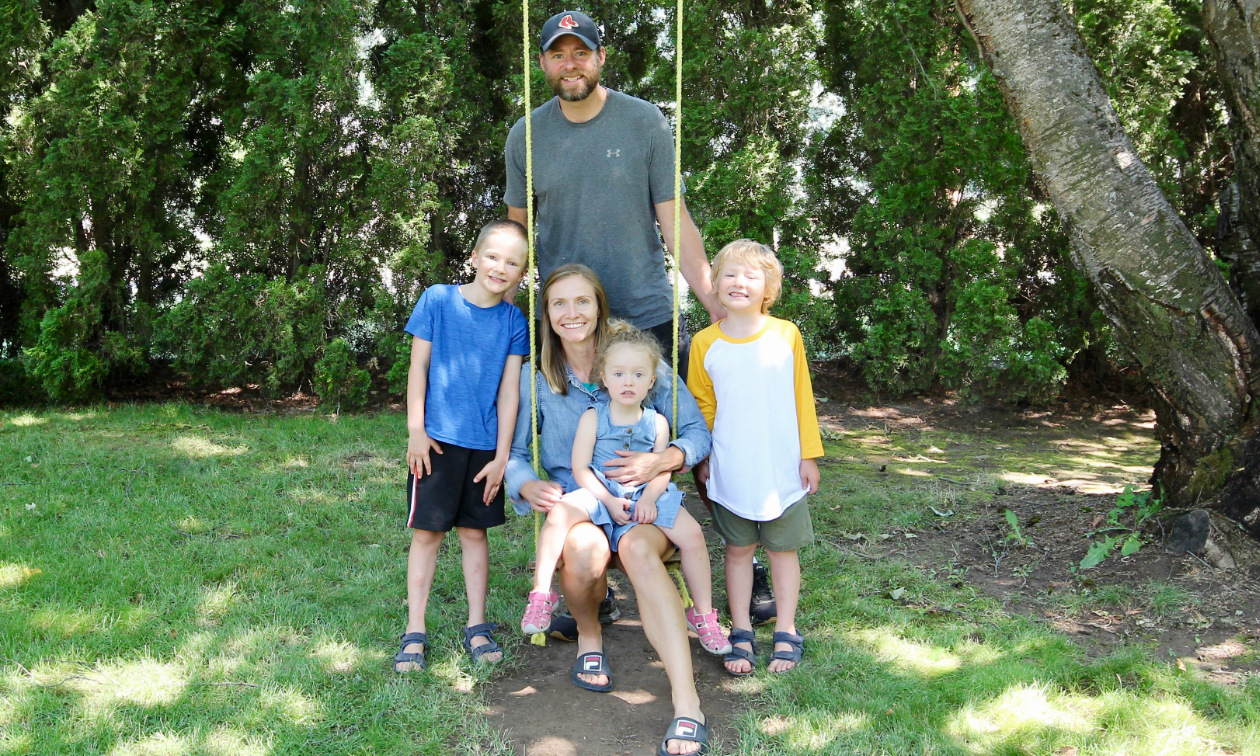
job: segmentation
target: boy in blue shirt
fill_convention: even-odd
[[[407,396],[408,527],[413,529],[407,569],[408,622],[394,666],[398,673],[424,669],[425,613],[436,566],[438,549],[446,533],[454,526],[461,542],[468,611],[464,647],[476,662],[498,662],[503,656],[491,633],[497,626],[484,620],[489,570],[487,529],[505,523],[502,480],[510,452],[519,402],[519,378],[523,358],[529,351],[526,319],[510,301],[525,271],[527,260],[525,228],[512,220],[498,220],[482,228],[472,252],[475,280],[465,285],[434,285],[424,291],[405,328],[413,337]]]

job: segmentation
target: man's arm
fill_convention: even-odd
[[[706,256],[702,238],[683,200],[681,215],[682,224],[681,235],[681,253],[679,257],[680,269],[692,292],[706,309],[715,323],[726,316],[725,310],[720,304],[712,287],[709,261]],[[674,255],[674,199],[654,204],[658,222],[667,248]]]
[[[524,226],[527,220],[527,212],[525,208],[518,208],[507,204],[507,213],[508,219],[519,223]]]

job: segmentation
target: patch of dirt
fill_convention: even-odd
[[[1043,408],[993,404],[966,404],[942,395],[871,406],[846,380],[823,377],[818,386],[820,420],[824,433],[861,450],[847,457],[819,460],[825,465],[865,464],[882,479],[919,480],[933,487],[942,503],[926,527],[875,534],[829,534],[829,541],[864,559],[901,558],[957,589],[970,583],[1001,602],[1006,610],[1029,616],[1081,641],[1086,650],[1102,655],[1124,644],[1143,644],[1183,669],[1197,668],[1204,679],[1227,685],[1241,684],[1260,670],[1260,545],[1223,520],[1213,517],[1214,530],[1241,566],[1223,570],[1196,556],[1172,554],[1163,548],[1167,524],[1178,512],[1167,512],[1143,526],[1145,543],[1138,553],[1122,557],[1119,546],[1097,567],[1081,571],[1080,564],[1124,485],[1147,480],[1151,467],[1133,462],[1133,451],[1154,447],[1154,414],[1137,399],[1079,393]],[[904,451],[924,435],[951,441],[915,454]],[[1014,515],[1026,545],[1012,535],[1006,511]],[[923,606],[930,613],[949,612],[951,607]]]
[[[1152,645],[1158,658],[1177,658],[1179,667],[1198,666],[1210,680],[1235,685],[1260,671],[1256,642],[1260,633],[1260,568],[1218,569],[1194,555],[1173,555],[1163,548],[1159,523],[1146,529],[1152,541],[1135,554],[1123,557],[1117,549],[1094,569],[1078,569],[1092,541],[1086,537],[1116,500],[1112,495],[1078,495],[1069,490],[1017,487],[1001,490],[976,518],[955,522],[943,517],[912,539],[893,533],[907,544],[899,550],[905,559],[957,586],[964,580],[999,600],[1007,610],[1028,615],[1080,640],[1095,653],[1105,653],[1124,643]],[[1008,509],[1017,517],[1026,546],[1008,539],[1012,531],[1005,514]]]
[[[577,644],[549,639],[545,648],[523,643],[515,653],[524,659],[517,670],[487,685],[490,725],[505,731],[517,754],[531,756],[654,756],[673,712],[667,678],[643,632],[630,582],[615,571],[609,574],[623,617],[605,629],[604,638],[615,687],[609,694],[581,690],[570,682],[571,667],[577,654]],[[720,658],[703,651],[693,638],[692,659],[697,688],[710,729],[710,738],[734,739],[729,721],[741,705],[741,695],[732,688],[733,679],[724,672]]]

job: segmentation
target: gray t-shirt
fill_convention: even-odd
[[[562,113],[556,97],[533,111],[532,127],[534,187],[538,225],[537,246],[540,273],[543,280],[558,266],[572,262],[584,263],[597,272],[608,295],[611,314],[646,329],[672,320],[672,292],[653,205],[674,198],[674,141],[669,123],[656,105],[609,89],[606,103],[596,117],[584,123],[571,123]],[[507,183],[504,201],[511,207],[526,207],[525,166],[525,126],[523,117],[511,129],[505,148]]]

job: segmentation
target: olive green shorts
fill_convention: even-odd
[[[813,542],[812,522],[808,508],[807,497],[802,497],[783,512],[778,518],[767,521],[755,521],[744,518],[728,510],[715,502],[712,511],[713,526],[728,544],[741,547],[759,544],[769,551],[780,552],[794,551]]]

